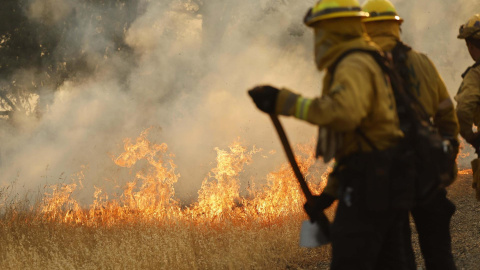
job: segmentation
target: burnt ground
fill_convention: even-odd
[[[448,198],[455,204],[457,209],[451,221],[452,251],[453,251],[456,265],[458,270],[480,270],[480,203],[475,200],[475,191],[471,188],[472,176],[471,172],[468,174],[459,174],[457,179],[451,186],[447,188],[448,194]],[[422,259],[417,236],[413,220],[411,220],[413,246],[416,256],[418,269],[425,270]]]
[[[480,203],[475,200],[475,191],[471,188],[472,174],[469,174],[460,174],[455,182],[447,189],[449,199],[456,205],[457,210],[452,218],[451,227],[452,243],[452,247],[457,267],[460,270],[476,270],[480,269]],[[415,252],[418,258],[421,258],[416,238],[415,231],[413,236]],[[419,259],[419,267],[422,267],[422,261]]]

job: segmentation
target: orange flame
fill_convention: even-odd
[[[52,192],[44,195],[41,213],[37,218],[42,220],[90,226],[109,226],[121,223],[150,222],[164,223],[186,221],[221,225],[225,221],[241,223],[252,221],[268,224],[282,218],[303,213],[302,207],[304,200],[294,175],[289,165],[283,164],[278,171],[268,174],[266,185],[256,190],[254,182],[248,190],[249,196],[242,196],[240,190],[240,174],[248,164],[252,163],[252,157],[262,150],[254,147],[249,151],[237,141],[231,144],[227,150],[215,149],[217,153],[217,164],[204,180],[198,194],[198,201],[187,207],[181,207],[179,201],[175,199],[174,185],[180,177],[175,171],[176,166],[172,159],[174,155],[168,152],[166,143],[156,144],[147,140],[148,128],[133,142],[129,139],[124,140],[124,152],[114,159],[115,165],[131,169],[139,160],[145,160],[149,167],[136,172],[135,179],[127,183],[121,196],[112,199],[101,189],[96,186],[93,196],[94,200],[88,209],[82,208],[72,195],[83,179],[83,174],[78,175],[78,180],[70,184],[54,185],[50,186]],[[323,189],[327,172],[311,168],[316,161],[310,147],[300,145],[300,151],[305,154],[296,157],[300,167],[307,179],[311,179],[310,186],[314,193],[318,193]],[[314,180],[320,183],[313,184]]]
[[[466,169],[464,170],[459,170],[458,173],[460,175],[464,175],[473,174],[472,169]]]
[[[217,149],[216,165],[204,180],[198,193],[198,200],[189,206],[182,206],[175,196],[174,185],[181,176],[175,172],[176,166],[173,161],[174,155],[168,152],[166,143],[156,144],[147,140],[148,128],[133,142],[129,139],[124,139],[124,152],[114,159],[115,165],[133,170],[135,164],[140,161],[147,164],[146,168],[136,171],[134,179],[126,183],[122,195],[112,198],[100,187],[94,187],[93,202],[88,208],[83,208],[73,197],[77,188],[81,188],[84,175],[80,172],[71,184],[50,185],[51,192],[45,194],[36,218],[37,220],[91,226],[110,226],[122,223],[153,222],[165,224],[175,223],[180,221],[222,226],[225,221],[241,224],[252,222],[263,224],[272,224],[291,216],[304,215],[302,207],[305,200],[289,164],[282,164],[277,171],[269,173],[266,177],[267,183],[258,187],[253,180],[248,184],[247,195],[241,194],[241,174],[252,161],[254,155],[263,150],[253,147],[250,151],[238,141],[233,142],[227,150]],[[314,194],[318,194],[322,191],[331,168],[319,168],[310,145],[300,145],[296,151],[303,154],[295,156],[300,168]],[[461,151],[457,159],[466,158],[465,144],[462,140]],[[462,169],[458,174],[471,174],[471,169]]]

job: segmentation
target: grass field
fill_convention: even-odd
[[[300,219],[297,217],[270,224],[269,226],[258,224],[246,224],[242,226],[226,221],[215,228],[203,225],[182,223],[167,225],[151,223],[128,224],[109,227],[96,228],[53,223],[25,223],[20,221],[9,223],[2,222],[0,226],[0,269],[304,269],[327,261],[329,249],[325,247],[313,249],[300,248],[298,242]]]
[[[267,176],[267,184],[250,189],[246,196],[240,194],[240,173],[259,149],[248,150],[238,143],[233,143],[228,150],[217,150],[217,165],[203,183],[198,193],[198,200],[188,205],[184,205],[174,197],[173,185],[178,179],[173,162],[165,144],[158,145],[149,142],[144,133],[134,142],[126,140],[125,151],[113,161],[120,167],[131,168],[140,160],[148,166],[135,174],[135,179],[125,185],[123,193],[116,197],[108,196],[107,192],[97,188],[92,196],[93,203],[85,206],[74,198],[75,191],[85,179],[79,179],[75,182],[50,185],[36,195],[19,195],[11,186],[0,189],[0,269],[315,269],[318,265],[327,264],[330,251],[328,247],[309,249],[299,247],[300,226],[306,215],[302,212],[304,200],[290,166],[286,164]],[[317,193],[324,187],[323,172],[308,171],[308,179],[316,179],[316,184],[310,183],[313,191]],[[297,156],[302,171],[306,173],[315,160],[311,154],[310,158]]]
[[[307,218],[302,209],[304,199],[289,165],[285,164],[267,175],[267,184],[250,189],[247,196],[239,194],[241,173],[258,149],[249,150],[235,142],[226,150],[217,150],[217,165],[202,184],[197,201],[186,205],[175,198],[173,185],[178,179],[173,162],[165,144],[157,145],[149,142],[144,133],[134,142],[126,140],[125,151],[113,161],[119,166],[130,169],[140,160],[148,166],[136,172],[134,180],[125,184],[123,192],[119,197],[108,196],[106,191],[96,188],[90,205],[80,204],[73,195],[84,180],[80,172],[78,182],[52,184],[37,192],[18,192],[14,184],[0,189],[0,269],[328,269],[330,257],[330,246],[309,249],[298,246],[301,222]],[[452,219],[452,236],[455,260],[459,269],[476,269],[480,267],[478,247],[478,226],[480,222],[473,191],[470,187],[471,172],[462,171],[456,183],[449,188],[450,197],[457,206],[457,212]],[[304,173],[314,194],[322,191],[327,173],[311,167],[316,162],[311,154],[296,156],[301,169]],[[419,269],[423,267],[416,231],[412,222],[413,242]],[[331,207],[326,213],[332,220],[335,207]],[[307,147],[299,146],[298,152],[308,152]]]

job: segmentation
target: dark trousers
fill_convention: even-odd
[[[447,199],[445,189],[434,197],[435,198],[426,205],[415,207],[411,212],[418,234],[421,250],[427,270],[456,270],[451,247],[450,221],[455,211],[455,206],[451,201]]]
[[[415,260],[411,244],[411,234],[409,224],[408,210],[392,210],[373,212],[365,210],[361,204],[346,205],[343,200],[340,199],[331,232],[332,248],[332,255],[331,270],[414,270],[416,269]]]

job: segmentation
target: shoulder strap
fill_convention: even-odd
[[[413,84],[410,76],[410,72],[407,63],[408,56],[407,53],[413,49],[399,40],[392,51],[393,65],[395,66],[393,67],[400,77],[402,85],[405,90],[405,94],[409,97],[410,101],[415,103],[411,105],[414,106],[417,113],[423,120],[430,121],[429,118],[430,118],[424,107],[414,95]]]
[[[335,71],[338,65],[344,58],[350,54],[357,52],[361,52],[366,53],[372,56],[380,67],[381,67],[382,71],[386,73],[388,75],[390,75],[391,68],[389,67],[388,60],[382,55],[377,51],[370,50],[358,48],[354,48],[346,51],[337,58],[336,60],[328,69],[331,74],[330,84],[332,83],[334,76]]]
[[[337,58],[336,60],[328,69],[331,75],[330,82],[330,86],[332,83],[334,78],[334,74],[336,69],[338,65],[344,58],[350,54],[354,53],[359,52],[367,53],[373,56],[376,62],[381,66],[383,71],[385,72],[384,68],[382,66],[379,62],[380,61],[384,62],[383,61],[385,60],[382,55],[381,55],[376,51],[358,48],[354,48],[346,51]],[[378,149],[376,146],[360,128],[359,127],[355,130],[364,140],[373,150],[377,151]]]
[[[464,73],[461,74],[462,78],[466,78],[465,77],[471,69],[476,67],[480,65],[480,61],[477,61],[474,65],[467,68]]]
[[[393,63],[377,51],[361,49],[356,49],[348,50],[339,57],[329,69],[333,81],[333,79],[335,70],[339,63],[349,54],[357,52],[362,52],[370,54],[374,59],[382,70],[390,79],[391,85],[397,106],[401,128],[403,131],[407,126],[411,125],[411,119],[430,124],[429,117],[421,103],[417,99],[411,92],[406,90],[409,85],[409,76],[406,64],[407,56],[407,52],[411,50],[411,48],[404,44],[399,42],[395,48],[395,54]],[[376,148],[371,140],[358,128],[356,132],[360,134],[363,139],[375,150]],[[403,75],[396,69],[403,69]]]
[[[392,50],[391,52],[392,56],[393,64],[399,74],[399,75],[402,80],[403,86],[407,89],[412,89],[412,82],[410,76],[408,67],[406,62],[408,57],[407,54],[410,50],[411,52],[411,47],[408,46],[400,41],[398,41],[395,46]]]
[[[330,84],[332,83],[334,76],[335,71],[339,63],[347,56],[352,53],[359,52],[371,53],[375,51],[373,51],[368,50],[359,48],[355,48],[348,50],[341,54],[335,61],[332,65],[328,67],[328,69],[331,74]]]
[[[411,47],[407,45],[400,41],[397,41],[396,45],[395,46],[392,50],[392,52],[395,61],[398,61],[406,62],[407,56],[407,52],[411,51],[412,49]],[[395,56],[398,59],[396,60],[395,60]]]

